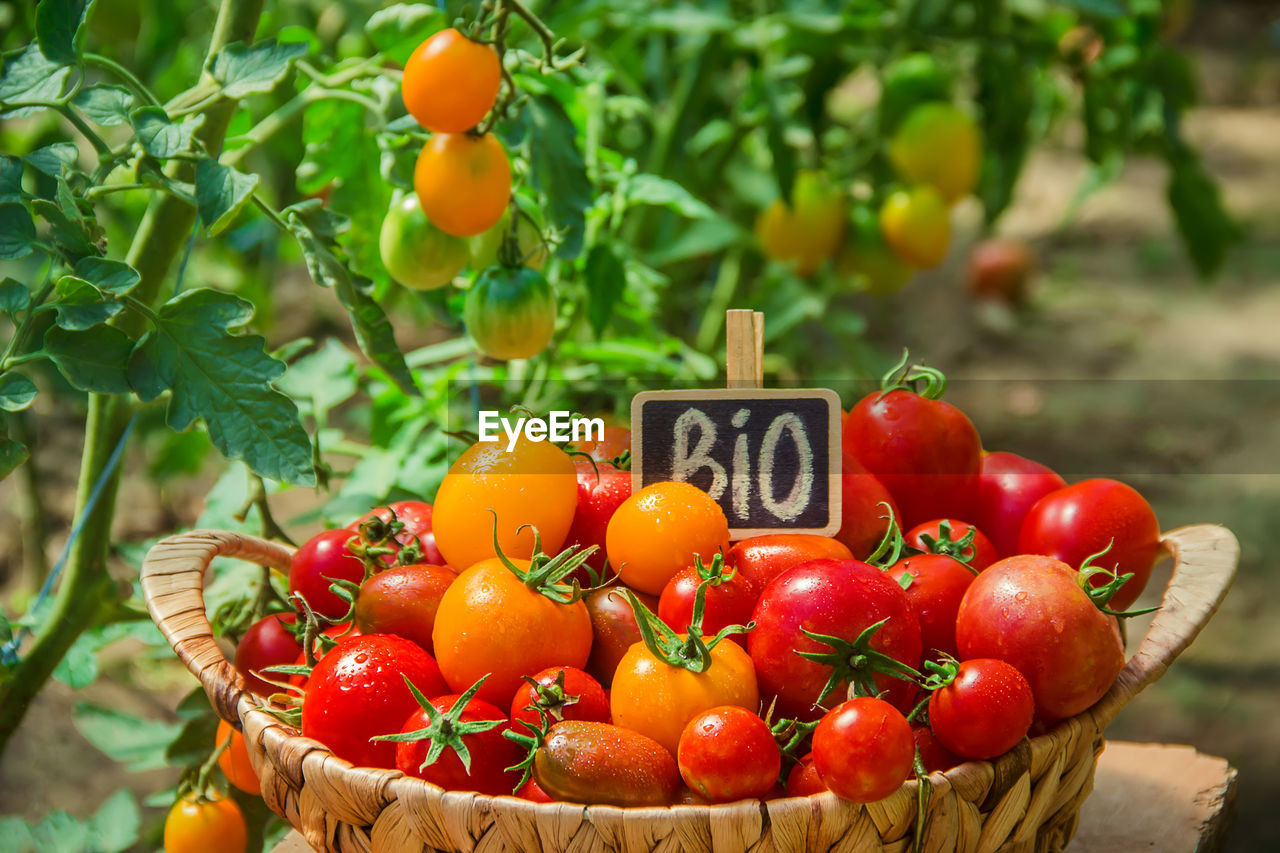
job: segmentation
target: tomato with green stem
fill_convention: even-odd
[[[439,607],[445,593],[457,578],[451,569],[438,565],[413,564],[385,569],[367,579],[360,587],[354,602],[354,621],[363,634],[381,633],[392,634],[411,640],[429,653],[433,652],[432,632]]]
[[[327,619],[338,620],[350,610],[350,603],[329,589],[334,582],[344,581],[359,584],[366,578],[366,564],[351,551],[350,543],[360,538],[345,527],[318,533],[301,546],[294,554],[290,562],[289,577],[289,594],[301,596],[313,612]]]
[[[911,776],[914,759],[914,743],[911,728],[903,714],[888,702],[872,697],[856,697],[838,705],[822,717],[813,735],[814,764],[824,785],[843,799],[859,803],[869,803],[883,799],[896,791]]]
[[[958,653],[956,642],[956,617],[965,593],[974,580],[975,572],[952,557],[940,554],[925,554],[906,557],[893,564],[887,573],[902,586],[920,625],[922,645],[926,656],[953,655]]]
[[[461,237],[475,236],[491,228],[501,219],[510,199],[512,179],[510,166],[504,146],[493,133],[476,136],[465,133],[435,133],[426,142],[416,162],[414,177],[414,186],[423,212],[429,221],[446,234]]]
[[[297,615],[293,613],[265,615],[248,628],[236,648],[234,666],[244,680],[246,689],[262,697],[268,697],[280,690],[254,674],[273,666],[292,665],[302,653],[302,645],[297,635]]]
[[[404,286],[417,290],[433,290],[450,284],[466,265],[469,257],[466,241],[446,233],[431,223],[423,212],[417,195],[411,193],[393,203],[384,219],[379,234],[379,248],[383,264],[394,279]]]
[[[476,127],[495,104],[501,84],[501,61],[496,50],[490,45],[471,40],[454,27],[437,32],[422,42],[405,63],[401,86],[401,92],[405,107],[423,128],[438,133],[462,133]]]
[[[744,799],[763,798],[776,786],[781,766],[781,755],[769,725],[751,710],[736,706],[714,707],[697,715],[688,722],[679,739],[677,751],[678,768],[688,787],[709,803],[721,803]]]
[[[736,567],[726,564],[722,555],[717,554],[709,565],[704,565],[701,557],[695,556],[693,565],[679,572],[668,582],[659,599],[657,614],[668,627],[677,632],[690,630],[699,590],[704,588],[705,604],[702,623],[702,632],[712,635],[729,626],[745,624],[750,621],[758,594],[753,584],[744,577]],[[745,636],[736,633],[732,638],[745,646]]]
[[[944,518],[925,522],[910,529],[904,536],[905,543],[908,547],[927,554],[939,554],[949,556],[964,564],[976,573],[981,571],[998,560],[999,556],[992,542],[981,530],[966,522],[950,518]]]
[[[928,704],[930,727],[940,743],[949,751],[962,758],[987,760],[1007,752],[1026,736],[1034,719],[1035,704],[1030,685],[1018,669],[1002,660],[977,658],[960,662],[947,658],[940,664],[928,661],[925,665],[931,674],[923,685],[932,691]]]
[[[589,592],[584,600],[592,623],[593,640],[587,667],[587,671],[606,687],[612,684],[614,675],[620,662],[633,645],[643,640],[632,607],[620,586],[610,586]],[[630,590],[648,609],[657,611],[659,598]]]
[[[574,720],[600,722],[610,722],[610,710],[608,697],[599,682],[583,670],[567,666],[555,666],[523,679],[524,683],[516,692],[511,704],[510,720],[514,726],[523,722],[537,728],[544,713],[550,721]]]
[[[506,360],[532,358],[544,350],[554,336],[557,314],[555,293],[544,275],[532,269],[499,265],[483,270],[468,291],[463,312],[467,329],[481,351],[492,358]]]
[[[165,820],[163,838],[166,853],[244,853],[248,842],[247,829],[243,813],[234,801],[224,796],[201,797],[191,794],[181,798],[172,806]]]
[[[447,565],[435,542],[433,527],[433,504],[418,500],[397,501],[374,509],[347,525],[347,529],[363,535],[366,540],[378,543],[394,552],[382,555],[379,559],[388,566],[409,561],[435,565]],[[418,550],[401,558],[400,551],[416,545]],[[369,524],[375,518],[392,529],[388,529]]]

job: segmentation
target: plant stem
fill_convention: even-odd
[[[116,607],[115,585],[107,571],[107,559],[121,468],[104,477],[108,462],[128,423],[132,406],[128,398],[91,394],[76,502],[76,518],[85,521],[70,551],[49,617],[25,655],[0,683],[0,754],[17,729],[32,701],[78,636]],[[196,219],[196,210],[186,202],[168,195],[153,199],[138,228],[126,259],[142,277],[132,296],[149,305],[157,303],[171,267],[185,243]],[[209,58],[231,41],[252,41],[266,0],[222,0],[208,53]],[[229,101],[212,105],[198,136],[211,155],[218,155],[236,104]],[[154,97],[132,74],[109,60],[89,55],[86,60],[110,70],[136,87],[144,98],[154,102]],[[135,312],[125,312],[117,318],[119,326],[131,336],[136,336],[147,318]],[[104,480],[101,497],[86,516],[86,503],[99,480]]]
[[[28,448],[29,457],[23,467],[22,484],[24,494],[19,506],[23,555],[27,580],[33,590],[38,590],[44,582],[49,569],[47,555],[45,550],[47,533],[44,515],[45,510],[40,489],[40,473],[37,467],[39,437],[32,428],[29,412],[15,413],[9,420],[14,425],[17,439]]]
[[[137,95],[150,105],[157,106],[162,106],[150,89],[126,68],[107,57],[86,52],[82,57],[86,65],[95,66],[112,74],[117,77],[123,82]]]

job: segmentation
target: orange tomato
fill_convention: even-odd
[[[467,134],[436,133],[426,142],[416,162],[414,184],[423,211],[432,224],[445,233],[460,237],[468,237],[480,234],[497,224],[507,208],[511,193],[511,172],[506,153],[500,141],[492,133],[477,137]]]
[[[756,231],[763,253],[772,260],[792,263],[797,275],[810,276],[824,261],[833,256],[839,247],[844,230],[845,200],[841,193],[829,185],[825,176],[818,172],[800,171],[796,177],[790,205],[785,199],[776,199],[762,211],[756,223]]]
[[[451,567],[461,570],[496,555],[493,541],[496,512],[500,548],[510,557],[531,558],[534,548],[533,526],[540,534],[544,550],[553,554],[563,545],[577,507],[577,473],[571,457],[552,443],[531,441],[522,435],[509,453],[505,434],[496,442],[477,442],[454,462],[439,488],[433,508],[432,524],[438,549]]]
[[[251,796],[261,796],[260,781],[250,761],[246,743],[243,735],[224,720],[219,720],[215,743],[219,746],[231,738],[228,747],[221,752],[218,758],[218,764],[230,784]]]
[[[234,801],[221,797],[199,802],[192,794],[177,801],[171,809],[165,821],[163,840],[166,853],[244,853],[247,846],[247,831],[243,814]]]
[[[880,211],[880,225],[885,242],[901,260],[913,267],[926,269],[938,266],[945,258],[950,240],[950,221],[946,204],[937,191],[930,186],[922,185],[908,190],[900,190],[893,193],[886,199]]]
[[[492,108],[498,95],[501,81],[500,59],[493,47],[470,40],[455,28],[439,31],[424,41],[414,52],[405,64],[402,82],[402,95],[406,108],[423,127],[430,131],[444,133],[460,133],[475,127]]]
[[[489,676],[475,696],[499,707],[510,707],[515,692],[522,684],[521,675],[531,676],[551,666],[585,667],[592,643],[592,624],[585,604],[579,600],[569,604],[557,603],[529,586],[497,557],[477,563],[459,575],[441,598],[432,637],[438,665],[451,690],[462,693],[484,675]],[[509,561],[523,573],[532,566],[529,560],[515,559]]]
[[[752,660],[739,644],[725,640],[710,649],[711,662],[705,671],[698,673],[672,665],[660,659],[642,642],[634,644],[624,656],[615,673],[611,691],[611,715],[615,724],[648,736],[675,754],[682,731],[691,719],[701,713],[717,706],[734,705],[757,711],[759,703],[759,692]]]
[[[709,565],[715,554],[729,550],[728,522],[722,510],[709,495],[691,484],[679,482],[659,482],[638,491],[619,506],[610,520],[606,534],[606,548],[609,561],[627,586],[651,595],[659,595],[668,582],[678,571],[693,565],[695,555]]]

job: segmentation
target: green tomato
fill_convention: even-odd
[[[908,54],[896,60],[884,69],[880,105],[880,129],[882,134],[891,134],[916,106],[929,101],[946,101],[950,99],[952,85],[950,77],[930,54],[919,52]]]
[[[491,357],[504,360],[530,358],[541,352],[549,343],[554,333],[556,317],[556,302],[554,292],[544,276],[535,270],[519,267],[492,266],[481,272],[467,294],[464,310],[465,323],[480,350]]]
[[[421,209],[416,193],[409,193],[393,204],[382,224],[379,243],[383,264],[395,279],[406,287],[421,290],[437,289],[450,283],[468,262],[467,242],[461,238],[446,234],[431,223]]]
[[[499,250],[510,226],[511,209],[509,205],[501,219],[488,230],[468,239],[471,267],[476,270],[484,270],[499,263]],[[528,211],[521,216],[517,228],[517,238],[520,257],[516,260],[522,265],[535,270],[542,270],[548,259],[548,251],[539,226],[530,222]]]
[[[865,207],[857,207],[854,212],[847,239],[835,262],[835,269],[838,274],[853,280],[855,286],[872,294],[884,296],[900,290],[913,275],[913,270],[895,255],[884,241],[876,213]]]

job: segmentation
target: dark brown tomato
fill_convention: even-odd
[[[361,632],[366,634],[379,633],[393,634],[413,641],[428,652],[433,652],[432,635],[436,613],[443,595],[456,577],[451,569],[438,565],[417,564],[390,568],[372,576],[362,584],[355,603],[355,621]]]
[[[618,586],[611,586],[591,593],[584,600],[590,617],[594,636],[586,670],[606,687],[612,684],[614,674],[623,657],[632,645],[642,640],[633,610]],[[658,609],[658,597],[636,592],[637,597],[653,612]]]
[[[539,785],[552,799],[585,804],[601,803],[626,807],[663,806],[673,802],[682,786],[679,770],[671,754],[658,742],[639,733],[610,724],[578,721],[554,723],[534,757],[533,774]]]

